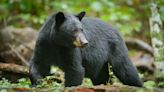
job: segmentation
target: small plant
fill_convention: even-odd
[[[164,88],[164,82],[159,82],[157,86],[163,88]]]
[[[148,82],[144,82],[144,86],[147,88],[152,88],[156,86],[154,85],[156,85],[154,81],[146,81]]]

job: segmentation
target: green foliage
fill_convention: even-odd
[[[146,81],[148,82],[144,82],[144,87],[148,88],[152,88],[156,86],[154,85],[156,85],[154,81]]]
[[[11,87],[11,83],[6,79],[4,78],[3,77],[1,81],[0,79],[0,84],[2,88],[4,88]]]
[[[82,85],[82,86],[89,87],[93,86],[92,81],[88,78],[84,78]]]
[[[63,88],[64,86],[64,82],[59,83],[56,81],[54,81],[58,78],[54,76],[47,76],[46,78],[42,79],[41,79],[40,83],[42,84],[37,85],[37,88]],[[86,78],[84,78],[82,85],[83,86],[88,87],[93,86],[93,85],[90,79]]]
[[[123,35],[131,35],[132,32],[139,32],[141,29],[143,17],[147,17],[147,12],[141,14],[137,10],[148,11],[149,8],[148,5],[138,1],[138,5],[136,4],[137,0],[131,1],[133,0],[123,0],[119,2],[116,0],[1,0],[0,3],[0,12],[2,12],[0,16],[0,19],[3,24],[4,19],[5,20],[7,21],[7,24],[15,25],[19,27],[30,26],[37,28],[41,28],[40,27],[44,22],[47,17],[52,13],[58,11],[63,11],[71,13],[77,13],[81,11],[85,11],[87,12],[87,16],[92,16],[99,17],[103,20],[117,26],[120,31]],[[10,23],[13,21],[18,21],[16,22]],[[146,3],[149,1],[145,2]],[[139,7],[137,6],[140,5]]]
[[[164,88],[164,82],[158,82],[160,83],[156,86],[163,88]]]
[[[1,84],[0,88],[31,88],[31,84],[30,80],[23,78],[19,79],[17,83],[12,83],[6,79],[4,78],[3,77],[1,81],[0,79],[0,86]],[[48,76],[45,78],[40,80],[40,84],[36,86],[38,87],[35,88],[63,88],[64,86],[64,82],[59,83],[56,81],[57,77],[55,76]],[[90,79],[86,78],[83,80],[83,82],[82,86],[88,87],[93,86],[93,85]]]
[[[12,83],[6,79],[4,78],[3,77],[1,81],[0,79],[0,82],[1,88],[22,88],[20,87],[30,88],[30,83],[31,85],[30,81],[24,78],[19,79],[18,82],[19,83]]]
[[[54,76],[48,76],[45,78],[40,80],[40,84],[36,86],[38,87],[36,88],[51,88],[60,87],[64,87],[64,84],[62,83],[56,83],[58,82],[54,80],[56,80],[56,77]]]
[[[164,0],[156,0],[157,5],[158,3],[159,8],[159,12],[161,16],[162,21],[164,21],[164,11],[163,13],[164,9]]]

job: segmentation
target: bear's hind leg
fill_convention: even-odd
[[[122,46],[121,43],[119,44],[115,44],[111,45],[111,51],[110,62],[112,66],[112,69],[117,78],[124,84],[126,85],[135,86],[142,87],[142,83],[137,73],[138,73],[136,67],[134,66],[133,65],[128,56],[128,52],[126,47],[122,42]]]

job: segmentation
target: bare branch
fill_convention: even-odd
[[[17,55],[22,62],[23,65],[28,66],[29,66],[28,62],[24,59],[25,58],[18,53],[20,52],[18,52],[14,49],[12,45],[8,44],[8,45],[13,52]]]

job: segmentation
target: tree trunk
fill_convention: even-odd
[[[152,1],[154,0],[152,0],[150,10],[151,8],[151,16],[149,20],[150,24],[150,29],[152,41],[152,45],[154,49],[154,53],[155,61],[159,63],[162,63],[160,64],[158,64],[156,69],[155,76],[157,84],[159,84],[159,82],[164,83],[164,69],[163,67],[159,67],[159,65],[163,65],[162,64],[164,61],[164,31],[162,27],[163,27],[162,22],[160,18],[160,14],[159,14],[157,5]]]

